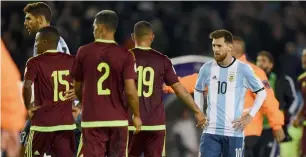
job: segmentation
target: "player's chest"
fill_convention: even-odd
[[[218,73],[212,73],[206,81],[206,85],[213,89],[223,90],[224,92],[224,88],[229,89],[238,88],[243,87],[244,80],[243,79],[242,73],[241,73],[234,71],[221,71]]]

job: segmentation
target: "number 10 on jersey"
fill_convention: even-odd
[[[153,68],[149,67],[138,66],[137,68],[138,80],[138,96],[150,97],[151,96],[153,92],[154,76],[154,72]],[[148,87],[148,91],[143,91],[143,85]],[[148,74],[148,79],[147,77]]]

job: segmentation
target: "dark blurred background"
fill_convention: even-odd
[[[208,37],[209,33],[216,29],[224,28],[230,30],[235,35],[242,36],[246,42],[246,46],[249,59],[254,61],[257,54],[260,50],[270,50],[279,61],[285,53],[293,53],[301,57],[302,48],[306,46],[306,11],[306,2],[208,2],[151,2],[147,1],[139,2],[97,2],[67,1],[63,2],[59,1],[47,1],[53,11],[52,25],[56,26],[67,43],[73,55],[76,53],[79,46],[86,44],[93,41],[92,26],[94,15],[99,11],[105,9],[113,9],[118,15],[120,20],[118,29],[116,35],[116,41],[121,44],[131,47],[133,46],[130,36],[133,29],[133,25],[140,20],[146,20],[151,22],[154,28],[156,37],[152,47],[171,57],[193,54],[211,55],[211,42]],[[32,56],[32,50],[34,41],[34,37],[29,36],[23,26],[24,18],[23,7],[29,2],[5,2],[1,1],[1,35],[5,42],[21,72],[23,72],[25,63],[28,58]],[[280,71],[280,66],[276,66],[276,71]]]

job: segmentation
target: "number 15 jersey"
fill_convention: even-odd
[[[141,118],[143,123],[142,130],[164,130],[165,128],[164,123],[165,125],[165,115],[164,106],[162,102],[163,90],[163,84],[170,86],[178,82],[178,79],[171,62],[168,57],[150,48],[138,47],[130,50],[134,53],[136,59],[137,75],[138,75],[137,80],[138,95],[140,99],[140,110]],[[135,127],[129,127],[130,130]],[[132,125],[131,120],[129,125]]]
[[[72,82],[71,71],[73,66],[74,60],[74,56],[73,56],[59,52],[56,50],[49,50],[44,53],[38,56],[29,59],[26,65],[25,76],[25,80],[31,80],[34,84],[35,106],[41,106],[35,113],[31,121],[32,125],[31,130],[44,131],[71,130],[75,128],[74,121],[72,115],[72,101],[65,101],[64,96],[64,92],[70,89]]]
[[[233,57],[232,63],[226,67],[223,67],[214,60],[204,64],[200,69],[195,89],[199,91],[204,91],[207,86],[208,88],[207,102],[208,104],[206,114],[207,115],[209,124],[204,132],[214,134],[226,136],[230,136],[243,137],[243,132],[234,129],[232,122],[242,116],[244,102],[244,98],[247,87],[255,93],[265,89],[262,83],[255,74],[252,68],[248,65],[237,60]]]

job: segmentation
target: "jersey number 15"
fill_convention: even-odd
[[[60,70],[58,71],[53,71],[53,72],[51,76],[52,78],[53,76],[54,88],[53,101],[56,102],[59,100],[64,101],[65,101],[65,100],[64,96],[63,91],[60,91],[59,93],[58,88],[59,84],[61,85],[65,85],[66,91],[70,90],[69,89],[69,83],[68,81],[63,79],[63,76],[68,76],[69,74],[69,70]]]

